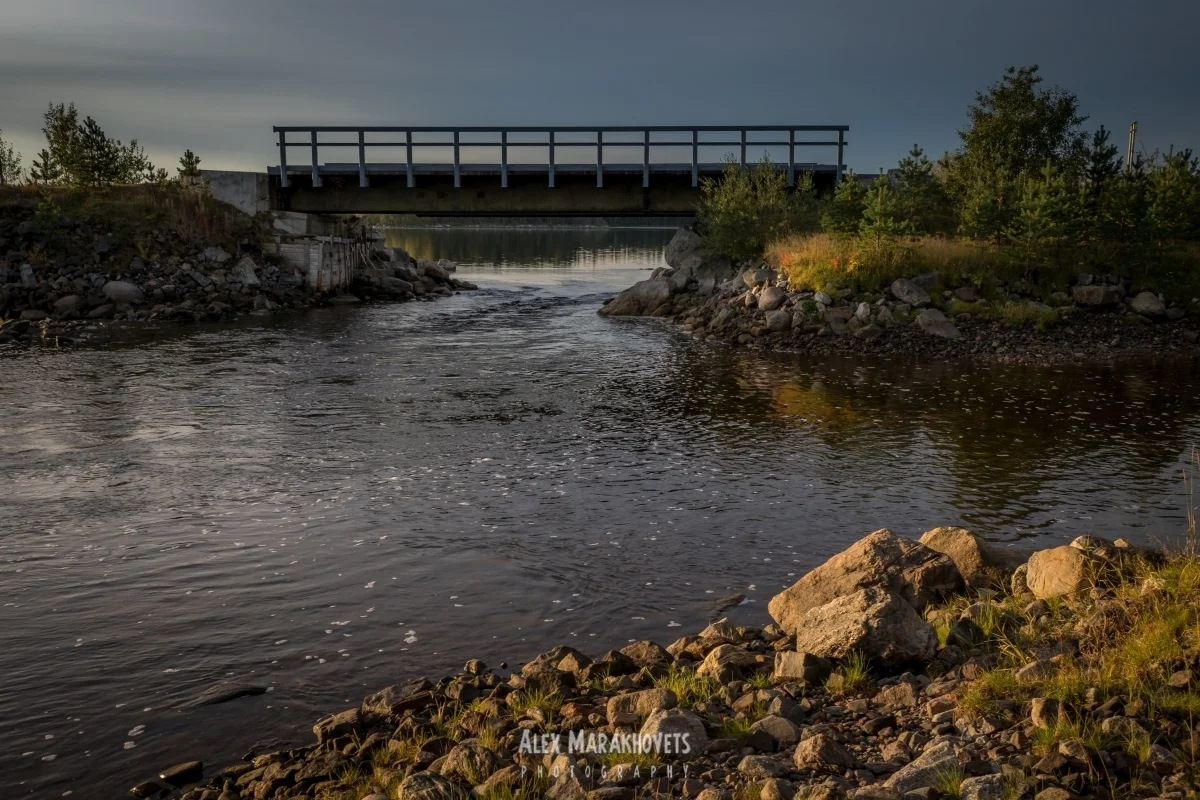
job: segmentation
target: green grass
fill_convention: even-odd
[[[769,689],[773,687],[774,683],[770,674],[760,673],[756,673],[746,681],[749,685],[757,689]]]
[[[750,729],[754,721],[744,717],[729,717],[722,721],[719,738],[734,739],[740,744],[745,744],[750,737],[751,733]]]
[[[940,794],[942,800],[960,800],[962,789],[962,785],[965,775],[961,767],[957,766],[940,771],[935,778],[933,786]]]
[[[848,656],[841,665],[827,680],[825,686],[826,690],[836,697],[841,697],[856,693],[866,687],[869,682],[869,674],[866,657],[862,652],[856,651]]]
[[[691,708],[698,703],[705,702],[719,693],[722,687],[719,682],[709,677],[697,675],[694,670],[673,663],[667,672],[653,680],[654,687],[670,689],[675,694],[680,707]]]
[[[554,713],[563,704],[563,698],[558,694],[539,689],[525,689],[511,695],[509,701],[513,716],[518,717],[525,715],[532,709],[537,709],[545,713],[548,717],[552,717]]]

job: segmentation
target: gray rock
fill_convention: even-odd
[[[36,289],[38,284],[38,280],[31,264],[25,263],[20,266],[20,277],[22,287],[26,289]]]
[[[343,305],[356,304],[361,302],[361,299],[354,295],[347,293],[343,293],[334,296],[328,300],[329,303],[335,305]]]
[[[653,688],[645,690],[616,695],[608,699],[606,711],[609,723],[614,726],[635,724],[659,709],[671,709],[677,707],[678,701],[674,692],[665,688]]]
[[[599,310],[600,314],[606,316],[646,316],[671,298],[672,288],[665,279],[648,279],[636,283],[631,287],[623,291]]]
[[[59,298],[54,304],[54,310],[55,314],[61,315],[79,311],[83,305],[83,300],[78,294],[72,294]]]
[[[466,795],[447,779],[439,774],[429,771],[420,771],[412,774],[403,781],[398,788],[396,794],[397,800],[462,800]]]
[[[1112,306],[1118,304],[1122,298],[1122,293],[1116,286],[1098,285],[1077,285],[1072,288],[1072,296],[1075,303],[1080,306],[1097,307]]]
[[[683,759],[695,758],[703,753],[708,743],[708,737],[702,720],[692,712],[677,709],[661,709],[652,713],[640,730],[640,735],[653,737],[661,733],[668,738],[677,734],[679,738],[672,738],[671,741],[678,744],[679,751],[678,756]]]
[[[832,672],[834,666],[830,661],[810,653],[791,651],[776,651],[773,678],[778,681],[795,681],[813,685],[823,684]]]
[[[863,322],[868,322],[871,317],[871,305],[865,302],[860,302],[856,308],[854,314],[856,318]]]
[[[390,293],[397,295],[413,293],[413,284],[407,281],[394,277],[384,276],[380,278],[380,286]]]
[[[50,315],[43,310],[37,309],[26,309],[21,313],[20,318],[22,320],[32,322],[38,322],[48,319]]]
[[[321,718],[314,726],[313,730],[319,744],[332,739],[358,732],[361,725],[361,721],[359,709],[355,708]]]
[[[230,273],[231,279],[246,286],[259,286],[260,282],[257,275],[257,266],[253,259],[248,256],[243,256],[232,269]]]
[[[816,291],[813,295],[813,299],[819,306],[828,306],[832,305],[833,301],[832,297],[828,294],[822,291]]]
[[[903,767],[887,779],[884,785],[900,792],[905,793],[929,787],[935,787],[940,777],[958,766],[958,760],[953,747],[949,742],[942,741],[931,745],[916,759]]]
[[[1004,775],[995,774],[965,778],[961,783],[959,796],[960,800],[1003,800],[1006,796],[1006,779]]]
[[[737,768],[739,772],[753,779],[777,778],[790,771],[787,765],[775,757],[764,755],[748,755],[740,761]]]
[[[133,305],[140,304],[144,298],[141,288],[135,284],[123,281],[109,281],[103,285],[102,293],[117,305]]]
[[[223,248],[212,246],[205,249],[202,254],[203,258],[208,261],[221,265],[227,263],[232,259],[232,255],[226,252]]]
[[[813,653],[825,658],[843,659],[855,652],[865,653],[868,657],[894,667],[931,660],[939,645],[936,632],[914,609],[911,604],[899,596],[878,588],[867,588],[832,600],[824,605],[808,610],[795,633],[797,650]]]
[[[96,235],[93,240],[93,249],[95,253],[102,255],[108,253],[111,249],[107,236],[101,235]]]
[[[890,291],[899,301],[915,307],[929,305],[931,299],[927,291],[913,281],[905,278],[898,278],[891,284]]]
[[[974,288],[969,286],[963,286],[955,289],[953,294],[956,299],[963,302],[970,303],[974,302],[978,300],[978,294]]]
[[[1150,318],[1157,319],[1165,317],[1167,309],[1162,300],[1150,291],[1143,291],[1130,300],[1130,308],[1134,312]]]
[[[792,325],[792,313],[782,310],[771,310],[765,316],[765,320],[768,331],[775,332],[783,332],[789,330]]]
[[[454,262],[447,259],[439,259],[436,264],[447,273],[453,273],[457,271],[457,264]]]
[[[446,778],[463,780],[473,785],[481,784],[501,766],[497,757],[492,751],[480,744],[471,742],[465,742],[456,745],[448,752],[439,773]]]
[[[679,228],[674,235],[664,250],[664,259],[669,266],[678,269],[688,257],[699,254],[702,246],[702,238],[694,232],[685,228]]]
[[[751,725],[750,732],[754,733],[762,731],[776,743],[776,750],[784,750],[797,743],[800,738],[800,729],[789,720],[777,715],[767,715]]]
[[[92,309],[88,312],[87,317],[89,319],[98,319],[111,317],[115,310],[115,306],[112,304],[103,304]]]
[[[915,319],[916,325],[926,333],[946,339],[957,339],[962,337],[957,328],[945,316],[940,310],[933,308],[922,309]]]
[[[753,654],[741,647],[730,644],[724,644],[715,648],[708,653],[696,670],[696,674],[701,677],[708,676],[720,681],[725,682],[743,677],[756,666],[756,660]]]
[[[856,763],[854,756],[829,735],[822,733],[818,733],[802,741],[797,745],[793,758],[796,769],[807,769],[819,771],[840,772],[846,769],[852,769]]]
[[[758,309],[765,311],[771,311],[779,308],[787,299],[787,293],[781,288],[777,286],[768,286],[762,290],[758,298]]]
[[[203,771],[203,765],[201,761],[187,761],[172,766],[159,773],[159,779],[174,786],[180,786],[198,781],[202,777]]]
[[[183,703],[182,708],[191,708],[224,703],[243,697],[261,695],[267,692],[268,687],[262,685],[244,684],[228,682],[220,682],[208,688],[192,699]]]
[[[417,264],[418,271],[425,276],[435,280],[444,282],[449,280],[449,273],[435,261],[431,260],[420,260]]]

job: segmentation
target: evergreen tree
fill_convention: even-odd
[[[1093,197],[1098,197],[1108,183],[1120,173],[1122,164],[1118,156],[1118,146],[1109,143],[1110,132],[1102,126],[1093,134],[1088,151],[1084,172],[1084,178]]]
[[[912,233],[914,228],[912,220],[907,216],[899,195],[887,177],[881,174],[867,195],[864,206],[860,232],[865,235],[884,236],[893,236]]]
[[[62,178],[62,171],[47,149],[42,149],[31,165],[31,179],[37,184],[55,184]]]
[[[999,241],[1003,239],[1010,224],[1015,186],[1004,172],[992,174],[972,174],[962,188],[957,207],[959,222],[958,232],[965,237],[984,240]]]
[[[15,184],[21,179],[22,156],[16,151],[14,144],[5,142],[0,129],[0,185]]]
[[[202,160],[189,149],[188,148],[179,160],[178,174],[180,182],[187,184],[195,183],[200,178],[200,172],[199,165]]]
[[[846,170],[842,177],[842,181],[836,188],[832,198],[822,207],[821,222],[822,229],[832,233],[849,234],[857,233],[861,225],[866,197],[868,189],[852,170]]]
[[[951,226],[948,202],[945,192],[934,174],[934,166],[918,145],[914,144],[908,155],[899,162],[896,179],[895,190],[899,204],[901,217],[910,221],[913,232],[926,234],[944,231]]]
[[[1087,214],[1086,200],[1078,184],[1063,171],[1048,161],[1039,175],[1024,178],[1008,232],[1008,239],[1029,266],[1073,260],[1068,250],[1075,250],[1084,243],[1085,221]]]
[[[1147,221],[1153,237],[1160,245],[1168,242],[1200,239],[1200,163],[1193,157],[1190,148],[1174,153],[1169,153],[1160,160],[1156,157],[1149,175]]]

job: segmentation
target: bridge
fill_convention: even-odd
[[[767,152],[792,188],[801,174],[811,172],[818,187],[830,187],[841,178],[848,125],[787,125],[730,127],[395,127],[277,126],[280,166],[267,169],[271,209],[311,213],[380,213],[449,216],[549,216],[690,215],[700,195],[701,180],[721,175],[724,158],[731,156],[743,165]],[[796,159],[798,149],[824,148],[835,157],[832,163]],[[332,152],[336,158],[353,160],[324,160]]]

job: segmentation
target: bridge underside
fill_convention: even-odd
[[[278,168],[271,169],[271,209],[311,213],[401,214],[423,216],[684,216],[693,214],[701,191],[694,185],[691,166],[652,166],[648,177],[642,165],[605,165],[599,187],[596,166],[556,165],[552,181],[546,165],[524,168],[520,165],[507,165],[507,187],[503,186],[501,165],[461,167],[456,181],[453,166],[415,165],[411,180],[406,167],[367,165],[364,188],[357,163],[353,165],[323,165],[319,172],[319,185],[314,188],[312,173],[288,170],[289,187],[281,188]],[[823,191],[835,185],[835,165],[796,165],[796,175],[812,171],[817,188]],[[721,165],[704,165],[698,177],[719,177]]]

